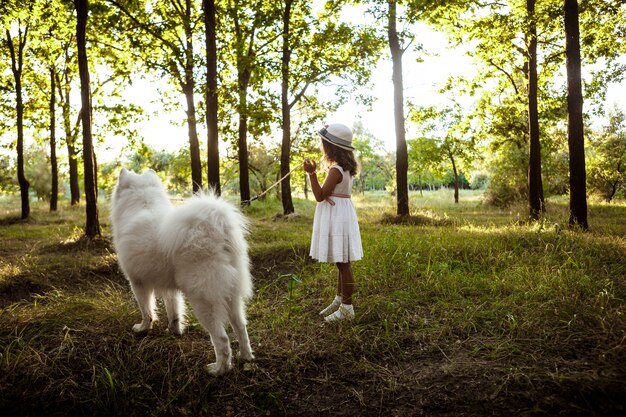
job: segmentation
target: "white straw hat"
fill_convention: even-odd
[[[322,139],[338,147],[349,151],[353,151],[355,149],[352,145],[352,139],[353,135],[350,128],[342,124],[328,124],[318,132]]]

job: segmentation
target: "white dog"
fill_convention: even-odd
[[[156,173],[151,170],[140,175],[122,169],[112,197],[111,216],[114,243],[120,266],[130,283],[142,314],[142,322],[133,326],[135,332],[148,332],[155,320],[155,296],[162,297],[166,308],[169,331],[179,335],[185,330],[185,305],[181,292],[186,296],[198,320],[209,333],[215,350],[216,362],[209,365],[209,371],[218,376],[232,367],[230,342],[224,326],[228,319],[240,344],[240,357],[244,360],[254,360],[246,328],[245,301],[253,294],[245,235],[247,222],[237,208],[212,194],[193,197],[181,206],[173,207]]]

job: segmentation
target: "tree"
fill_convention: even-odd
[[[170,77],[178,86],[185,97],[190,155],[191,175],[193,191],[196,192],[202,189],[202,170],[197,129],[197,113],[194,95],[196,88],[195,68],[197,61],[195,54],[194,42],[199,20],[193,0],[184,0],[184,3],[177,0],[171,0],[147,4],[143,1],[127,1],[105,0],[117,8],[127,20],[121,24],[123,28],[126,24],[127,32],[132,30],[136,49],[141,55],[142,60],[149,68],[158,70]]]
[[[206,103],[207,145],[207,173],[208,185],[219,195],[221,192],[220,184],[219,157],[218,122],[218,112],[219,108],[218,101],[217,66],[216,13],[215,0],[203,0],[203,4],[205,28],[206,70],[206,85],[205,89]]]
[[[393,65],[393,73],[392,77],[394,89],[394,120],[396,135],[396,165],[397,187],[397,216],[409,216],[408,183],[407,179],[408,173],[408,156],[405,127],[402,59],[404,51],[400,44],[397,28],[397,0],[388,0],[388,39]]]
[[[425,136],[421,136],[408,141],[409,171],[415,174],[417,178],[417,183],[420,188],[421,196],[425,177],[433,173],[439,173],[441,164],[441,151],[436,140]]]
[[[79,183],[77,142],[82,114],[82,109],[78,114],[73,124],[71,113],[72,108],[71,99],[71,93],[74,76],[76,62],[76,58],[71,48],[75,41],[75,34],[71,34],[67,39],[62,41],[64,50],[62,67],[58,69],[55,75],[59,98],[59,105],[61,109],[65,143],[68,156],[70,199],[71,206],[77,205],[80,201],[80,192]]]
[[[381,160],[381,156],[384,152],[383,142],[378,139],[368,130],[364,126],[361,120],[357,120],[353,125],[352,130],[354,135],[353,140],[353,145],[355,148],[355,153],[360,166],[359,175],[355,180],[354,185],[363,195],[368,187],[368,180],[373,186],[375,176],[379,175]]]
[[[241,201],[250,201],[250,194],[248,153],[248,137],[251,119],[257,124],[257,131],[261,129],[258,124],[267,125],[268,121],[254,115],[259,109],[259,102],[253,104],[248,96],[250,88],[261,87],[265,79],[263,68],[269,64],[267,58],[272,44],[276,39],[278,35],[273,31],[274,25],[278,18],[278,8],[275,4],[262,2],[251,5],[242,0],[229,0],[227,14],[233,26],[233,32],[228,45],[234,52],[236,79],[236,107],[238,115],[238,123],[236,147],[238,153],[239,169],[239,188]],[[267,94],[261,88],[256,88],[257,94]]]
[[[276,163],[278,162],[277,153],[274,149],[268,149],[264,144],[260,143],[261,144],[252,144],[250,147],[249,156],[250,160],[249,167],[258,185],[258,191],[259,195],[267,191],[268,187],[273,183],[273,179],[276,175]],[[260,198],[265,200],[265,194]]]
[[[17,176],[20,190],[21,200],[21,219],[27,219],[30,215],[29,192],[29,183],[24,174],[24,104],[22,86],[22,79],[24,68],[24,55],[29,33],[30,25],[30,11],[25,9],[18,11],[27,14],[25,22],[22,16],[17,18],[16,27],[17,34],[12,36],[10,28],[6,26],[4,43],[10,55],[11,69],[14,80],[14,90],[16,97],[15,105],[17,134],[17,143],[16,147],[17,155]]]
[[[543,201],[543,189],[541,173],[541,146],[539,136],[538,91],[537,58],[537,26],[535,16],[535,0],[526,0],[529,25],[527,38],[528,50],[528,106],[529,158],[529,168],[528,177],[530,218],[534,220],[538,220],[542,211],[544,210]]]
[[[92,114],[91,109],[91,101],[90,80],[86,47],[86,29],[89,11],[89,7],[88,0],[74,0],[77,21],[76,28],[76,37],[78,56],[78,61],[81,86],[81,100],[82,106],[81,119],[82,123],[84,178],[84,187],[86,203],[86,224],[85,231],[86,237],[92,239],[101,235],[98,213],[97,198],[97,170],[95,157],[95,153],[93,148],[91,118]]]
[[[79,133],[82,114],[80,104],[72,102],[78,74],[76,55],[76,29],[67,23],[75,14],[74,3],[55,0],[48,0],[40,3],[40,15],[38,29],[41,33],[35,46],[31,51],[33,64],[38,68],[45,67],[54,70],[54,82],[56,89],[50,92],[58,96],[54,98],[61,111],[61,123],[64,133],[62,140],[67,148],[71,205],[76,205],[80,202],[79,171],[79,164],[81,160]],[[142,113],[136,106],[115,100],[120,94],[123,83],[129,79],[133,68],[129,59],[128,36],[116,30],[117,26],[111,23],[117,20],[112,8],[101,2],[96,2],[89,5],[90,16],[87,32],[99,35],[88,39],[90,66],[99,69],[90,76],[92,110],[92,125],[100,125],[100,135],[93,135],[94,143],[102,140],[106,134],[125,136],[131,143],[134,139],[137,132],[130,127],[130,123],[137,120]],[[29,93],[35,111],[43,111],[43,101],[52,99],[44,92],[52,82],[39,71],[32,76],[35,83],[31,82]],[[34,115],[32,125],[36,126],[43,125],[40,118]]]
[[[50,74],[50,142],[51,181],[50,204],[50,211],[57,211],[58,195],[58,166],[56,152],[56,102],[55,69],[52,65],[49,70]]]
[[[580,38],[577,0],[564,0],[564,21],[566,41],[567,93],[568,125],[568,141],[570,161],[570,211],[569,222],[570,226],[578,226],[584,230],[588,229],[586,191],[586,177],[584,143],[583,108],[581,65]]]
[[[285,0],[282,17],[282,33],[280,78],[281,82],[281,127],[282,131],[281,154],[281,178],[291,171],[290,161],[294,152],[294,131],[304,130],[303,134],[319,140],[316,132],[319,128],[311,128],[321,117],[322,110],[332,110],[342,102],[350,88],[342,85],[341,81],[350,80],[353,85],[362,85],[366,83],[373,65],[378,59],[378,54],[383,44],[372,28],[365,25],[360,26],[335,23],[342,8],[329,2],[324,12],[316,16],[312,16],[311,5],[307,2],[297,2]],[[336,86],[336,94],[334,102],[322,103],[314,97],[315,85],[331,83]],[[287,177],[281,184],[283,214],[288,214],[294,211],[291,194],[291,177]],[[300,125],[310,125],[302,129],[292,127],[293,113],[300,119]]]
[[[527,161],[518,167],[524,171],[526,189],[522,194],[528,199],[530,219],[538,219],[544,209],[541,158],[542,152],[540,116],[545,120],[553,111],[548,105],[548,101],[540,102],[540,94],[549,95],[551,77],[558,68],[556,62],[562,51],[554,47],[557,30],[551,17],[549,2],[541,2],[538,8],[535,0],[510,0],[506,2],[454,2],[441,7],[432,19],[438,27],[443,27],[457,44],[467,44],[468,37],[475,45],[469,54],[474,57],[479,65],[485,66],[473,80],[464,80],[448,85],[448,89],[458,91],[461,86],[470,94],[482,91],[484,97],[475,111],[476,124],[485,126],[482,132],[483,139],[488,139],[494,144],[493,148],[508,154],[506,147],[512,144],[528,151]],[[539,62],[537,50],[541,43],[543,60]],[[492,184],[496,185],[505,182],[497,179]],[[542,39],[536,34],[539,26]],[[538,76],[539,71],[542,75],[541,85]],[[501,109],[506,104],[506,110]]]
[[[596,137],[591,136],[588,156],[589,154],[589,165],[588,167],[590,188],[600,193],[605,200],[610,203],[617,194],[623,188],[626,181],[626,114],[616,106],[608,113],[608,123]]]
[[[291,136],[291,107],[289,101],[289,75],[291,56],[291,49],[290,41],[291,36],[290,27],[293,0],[285,0],[282,21],[283,25],[282,38],[281,73],[281,114],[282,140],[280,164],[281,168],[281,178],[290,172]],[[292,200],[290,178],[286,178],[281,184],[281,190],[283,210],[283,214],[287,215],[295,211]]]
[[[470,165],[476,152],[474,138],[470,130],[469,121],[463,117],[461,107],[457,105],[450,107],[441,108],[431,107],[422,107],[411,110],[411,120],[416,123],[423,137],[415,143],[424,154],[420,157],[426,158],[425,163],[434,169],[445,160],[449,161],[453,176],[455,204],[459,202],[460,164]],[[432,143],[428,143],[429,139]]]

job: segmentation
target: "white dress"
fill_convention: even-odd
[[[327,200],[317,203],[313,223],[310,256],[322,262],[338,263],[344,263],[362,259],[363,253],[360,232],[355,208],[350,197],[353,179],[349,171],[344,171],[339,165],[334,165],[329,169],[338,169],[343,175],[342,181],[336,185],[331,195]]]

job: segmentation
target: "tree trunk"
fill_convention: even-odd
[[[188,133],[190,148],[191,169],[192,181],[192,189],[194,193],[202,190],[202,171],[200,155],[199,141],[197,131],[197,127],[195,103],[193,95],[195,84],[193,79],[193,75],[191,75],[191,79],[187,78],[186,83],[183,87],[187,105],[187,117]]]
[[[66,136],[66,145],[68,152],[68,156],[69,174],[71,205],[73,206],[78,205],[80,201],[80,192],[78,172],[78,156],[76,151],[75,142],[76,137]]]
[[[289,95],[289,70],[291,53],[290,44],[290,24],[292,0],[285,0],[285,7],[283,15],[283,38],[281,68],[282,77],[281,88],[282,136],[282,140],[280,164],[280,178],[286,175],[290,172],[291,134]],[[281,192],[282,198],[283,214],[287,215],[295,211],[292,199],[290,181],[290,175],[281,184]]]
[[[240,198],[242,202],[250,200],[249,172],[248,161],[247,138],[247,111],[247,92],[251,73],[247,69],[240,72],[238,76],[239,96],[239,104],[240,108],[239,113],[238,147],[239,172]]]
[[[453,155],[452,152],[448,152],[448,155],[450,159],[452,165],[454,180],[454,200],[455,204],[459,204],[459,177],[457,169],[455,160]]]
[[[198,137],[197,130],[196,110],[194,98],[195,84],[194,76],[193,35],[191,19],[191,0],[185,0],[185,39],[186,43],[185,54],[185,69],[184,84],[182,88],[186,98],[187,108],[187,116],[188,132],[190,148],[192,183],[192,188],[194,193],[202,190],[202,170]]]
[[[208,153],[207,158],[208,178],[208,186],[214,190],[218,195],[221,194],[220,175],[220,168],[218,132],[218,101],[217,78],[217,57],[216,34],[216,15],[215,0],[203,0],[204,15],[206,34],[205,40],[206,52],[206,113],[207,133]]]
[[[528,74],[528,114],[530,146],[529,157],[529,170],[528,174],[529,188],[529,198],[530,218],[533,220],[538,220],[542,211],[542,187],[541,164],[541,148],[539,136],[538,106],[537,102],[538,86],[537,61],[537,34],[535,14],[535,0],[527,0],[527,10],[529,21],[530,19]]]
[[[51,170],[51,184],[50,207],[50,211],[57,211],[58,195],[58,171],[56,151],[56,116],[55,118],[56,101],[55,68],[51,66],[50,71],[51,94],[50,95],[50,148]]]
[[[95,157],[92,140],[91,111],[91,103],[90,80],[86,47],[86,27],[88,16],[88,0],[74,0],[75,7],[77,14],[77,24],[76,28],[79,71],[81,84],[81,88],[83,147],[84,179],[84,186],[86,205],[86,227],[85,232],[87,237],[91,239],[101,235],[98,216],[97,197],[97,181]]]
[[[23,53],[27,38],[28,32],[28,26],[22,35],[21,28],[19,30],[17,52],[8,28],[6,31],[6,40],[11,56],[11,67],[15,82],[16,102],[17,142],[16,146],[17,156],[17,174],[21,198],[21,219],[27,219],[30,215],[29,192],[30,182],[25,178],[24,167],[24,146],[23,115],[24,109],[22,91]]]
[[[70,100],[71,84],[70,79],[69,60],[66,56],[66,66],[64,70],[63,83],[60,78],[57,78],[57,86],[60,96],[66,144],[68,155],[70,193],[70,201],[72,206],[77,205],[80,200],[80,194],[78,174],[78,156],[76,152],[75,145],[81,118],[80,112],[77,121],[76,127],[73,131],[70,119],[70,113],[71,109]]]
[[[569,166],[570,176],[570,213],[569,222],[570,226],[579,226],[584,230],[588,230],[586,191],[586,175],[584,145],[583,106],[581,70],[580,36],[579,32],[578,5],[577,0],[564,0],[564,15],[566,42],[566,60],[568,93],[567,97],[568,121]]]
[[[405,134],[404,102],[403,89],[402,59],[403,51],[401,48],[396,27],[396,0],[388,0],[389,11],[388,34],[389,45],[393,64],[393,75],[392,77],[394,89],[394,114],[396,137],[396,166],[397,188],[397,214],[400,216],[405,216],[409,214],[408,190],[408,155]]]

